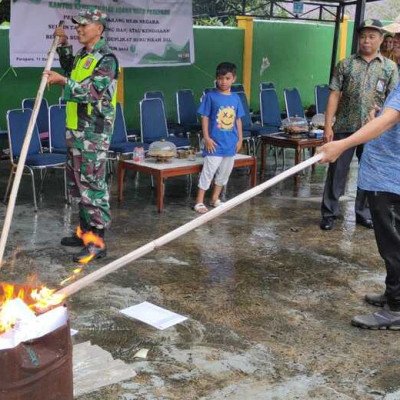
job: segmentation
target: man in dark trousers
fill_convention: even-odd
[[[67,181],[70,194],[80,199],[79,226],[76,233],[61,240],[62,245],[84,247],[73,259],[77,262],[86,262],[106,255],[106,250],[103,239],[111,219],[108,188],[105,176],[107,155],[113,131],[116,106],[116,89],[118,73],[118,61],[106,44],[102,37],[107,21],[107,15],[100,10],[91,8],[80,12],[78,16],[72,18],[72,22],[75,23],[79,42],[84,46],[74,56],[66,34],[62,28],[57,28],[54,34],[60,37],[58,51],[60,62],[66,76],[61,75],[53,71],[44,71],[48,76],[48,84],[57,84],[64,87],[64,97],[66,104]]]
[[[359,37],[359,52],[339,62],[334,72],[330,85],[330,94],[327,103],[324,137],[325,142],[347,138],[365,124],[369,112],[376,107],[382,107],[387,96],[396,86],[398,79],[398,71],[394,62],[382,56],[379,51],[383,38],[382,23],[377,20],[365,20],[358,29]],[[331,230],[334,225],[334,221],[339,215],[339,199],[344,193],[347,175],[355,150],[359,161],[362,153],[362,144],[348,149],[333,163],[329,165],[321,207],[322,220],[319,227],[324,230]],[[356,223],[369,228],[374,228],[365,192],[358,187],[355,205]]]
[[[385,290],[381,293],[369,293],[365,295],[365,301],[370,304],[384,308],[369,314],[352,317],[352,324],[360,328],[373,329],[389,329],[400,330],[400,162],[400,84],[390,94],[378,116],[353,134],[344,139],[327,143],[317,151],[324,153],[321,162],[334,162],[350,148],[366,143],[364,151],[360,164],[358,178],[358,186],[365,190],[370,205],[377,246],[386,268]],[[400,33],[400,23],[398,29]]]

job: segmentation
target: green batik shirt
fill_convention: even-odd
[[[116,89],[116,79],[118,75],[118,61],[106,44],[102,38],[91,48],[91,53],[99,55],[99,60],[89,80],[82,82],[78,82],[68,78],[64,91],[64,100],[78,103],[78,130],[82,130],[99,133],[104,132],[110,134],[112,133],[112,128],[115,117],[115,109],[112,103],[112,98],[113,94]],[[60,64],[68,77],[80,58],[85,57],[88,53],[85,48],[80,49],[74,57],[72,51],[72,46],[69,45],[56,48],[60,58]],[[88,103],[92,106],[90,114],[86,111]]]
[[[361,126],[365,124],[369,113],[376,105],[380,107],[382,106],[387,96],[394,88],[398,81],[398,73],[396,64],[392,61],[379,54],[377,57],[369,62],[365,61],[359,54],[355,54],[340,61],[336,67],[330,83],[330,90],[341,91],[341,96],[336,114],[336,121],[333,128],[335,133],[352,133],[358,130]]]

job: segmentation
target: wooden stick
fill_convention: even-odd
[[[174,230],[112,262],[64,288],[59,290],[56,294],[61,294],[66,296],[70,296],[78,291],[131,262],[143,256],[173,240],[189,232],[244,202],[256,196],[276,184],[308,167],[316,163],[322,159],[322,154],[317,154],[309,159],[287,170],[267,181],[235,197],[216,208],[181,226]]]
[[[0,269],[2,265],[2,261],[10,227],[15,205],[17,195],[22,175],[25,165],[28,150],[35,125],[42,100],[44,91],[47,83],[47,76],[42,76],[31,117],[28,126],[23,145],[21,151],[13,184],[8,205],[4,223],[0,240]],[[53,63],[54,58],[59,39],[56,35],[49,53],[47,61],[45,66],[45,70],[50,70]],[[63,27],[64,21],[60,21],[58,27]]]

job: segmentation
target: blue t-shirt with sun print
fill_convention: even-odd
[[[216,144],[216,148],[214,153],[209,153],[205,148],[202,156],[234,156],[236,152],[236,145],[238,141],[238,136],[236,119],[241,118],[245,115],[239,96],[235,93],[223,94],[216,90],[205,94],[198,110],[198,113],[209,118],[209,134]]]

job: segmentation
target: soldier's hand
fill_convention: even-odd
[[[57,84],[63,86],[67,83],[67,78],[60,74],[56,72],[47,70],[43,72],[43,76],[47,76],[47,83],[49,86],[55,84]]]
[[[68,37],[65,32],[63,28],[57,27],[54,32],[54,36],[58,36],[59,38],[59,43],[60,45],[64,45],[68,44]]]

